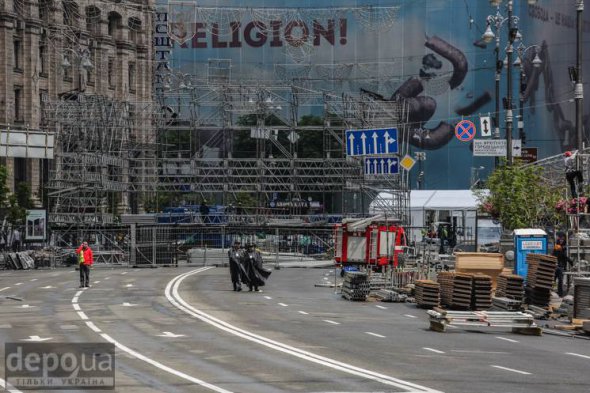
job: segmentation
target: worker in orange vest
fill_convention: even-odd
[[[80,275],[80,288],[89,287],[89,281],[90,267],[93,263],[93,255],[92,251],[87,242],[83,242],[81,246],[75,251],[78,256]]]

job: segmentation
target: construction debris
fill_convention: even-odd
[[[373,293],[374,297],[379,300],[383,302],[404,302],[408,299],[406,294],[401,294],[395,291],[391,290],[383,289],[381,289]]]
[[[573,317],[583,319],[590,319],[590,279],[586,278],[580,278],[576,277],[574,280],[574,310]]]
[[[343,282],[342,287],[342,297],[348,300],[355,301],[365,301],[370,292],[370,284],[367,278],[367,274],[363,272],[346,272]]]
[[[524,297],[524,278],[518,275],[506,273],[503,273],[498,276],[497,285],[495,296],[499,298],[506,298],[513,299],[517,301],[522,302]]]
[[[519,312],[491,311],[449,311],[436,308],[428,311],[430,318],[430,329],[440,332],[444,332],[447,325],[471,327],[500,328],[511,328],[513,332],[517,333],[535,335],[541,335],[542,331],[535,323],[531,315]]]
[[[492,310],[497,311],[520,311],[522,306],[522,301],[508,298],[506,297],[501,297],[493,296],[492,299]]]
[[[428,308],[437,307],[440,305],[440,285],[434,281],[428,280],[417,280],[415,286],[415,297],[416,303],[418,307]]]
[[[526,294],[527,302],[532,305],[548,308],[551,297],[551,290],[557,265],[557,258],[549,255],[529,253],[527,257],[528,270],[527,275],[527,282],[525,290]]]

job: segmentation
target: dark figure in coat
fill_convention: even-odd
[[[262,264],[263,262],[260,254],[251,243],[246,246],[246,251],[243,260],[243,264],[247,277],[247,284],[249,288],[249,291],[259,291],[258,287],[265,285],[265,280],[271,275],[271,271],[263,268]]]
[[[557,267],[555,273],[555,279],[557,282],[557,291],[559,298],[564,296],[563,286],[564,276],[564,271],[567,271],[568,264],[572,264],[572,260],[567,256],[567,251],[564,243],[557,243],[554,248],[553,254],[557,259]]]
[[[244,256],[244,252],[240,248],[240,242],[234,242],[232,249],[228,250],[229,264],[230,274],[234,292],[235,291],[242,291],[241,283],[243,274],[241,262]]]

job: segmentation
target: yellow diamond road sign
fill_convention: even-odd
[[[416,162],[411,156],[407,155],[401,160],[400,165],[401,167],[408,171],[414,166]]]

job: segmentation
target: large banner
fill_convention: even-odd
[[[241,80],[296,81],[315,91],[327,91],[335,94],[368,92],[378,99],[389,100],[402,97],[410,103],[410,142],[413,152],[426,151],[423,187],[430,189],[461,189],[469,187],[471,168],[485,167],[479,173],[484,177],[494,168],[494,158],[473,156],[472,141],[461,141],[455,137],[455,125],[462,120],[470,120],[478,126],[476,138],[491,138],[481,135],[480,116],[495,116],[495,40],[487,44],[482,40],[488,15],[506,15],[505,4],[497,9],[485,1],[443,0],[304,0],[296,2],[281,0],[198,1],[195,13],[185,2],[160,2],[156,19],[156,58],[158,71],[176,70],[185,73],[223,77],[238,85]],[[513,67],[514,138],[526,137],[525,147],[537,147],[539,159],[561,152],[575,144],[573,90],[567,67],[575,65],[575,0],[569,3],[541,0],[531,6],[524,0],[515,0],[514,14],[520,18],[519,27],[523,40],[514,44],[523,52],[522,68]],[[504,59],[508,35],[507,22],[501,26],[500,60]],[[300,108],[301,115],[322,113],[322,106],[318,103]],[[507,74],[502,66],[500,103],[506,95]],[[505,138],[504,112],[500,109],[500,137]],[[519,96],[522,92],[524,117],[519,118]],[[534,54],[543,61],[540,67],[533,67]],[[189,14],[195,17],[192,28],[187,27]],[[590,34],[590,24],[586,20],[583,31]],[[590,75],[588,61],[584,74]],[[181,22],[183,29],[172,28]],[[588,115],[584,122],[588,130]]]
[[[25,240],[30,242],[33,241],[45,241],[47,237],[47,214],[46,210],[27,210],[26,213],[25,236]]]

